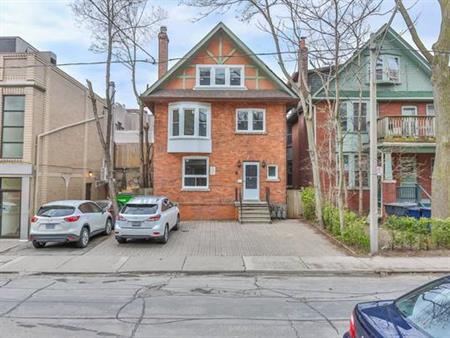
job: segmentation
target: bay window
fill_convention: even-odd
[[[236,114],[236,131],[243,133],[260,133],[265,131],[265,109],[237,109]]]
[[[180,102],[180,103],[169,104],[169,138],[182,138],[186,137],[191,138],[208,138],[210,134],[210,105],[208,104],[189,102]]]
[[[197,65],[196,70],[196,88],[225,88],[231,88],[244,89],[244,65]]]
[[[184,157],[183,162],[182,185],[183,189],[208,189],[208,157]]]

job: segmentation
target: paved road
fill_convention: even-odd
[[[172,232],[169,242],[165,245],[147,241],[136,241],[119,245],[113,237],[95,237],[86,249],[80,249],[65,245],[53,245],[37,250],[32,247],[31,243],[23,243],[13,248],[4,251],[4,255],[15,256],[19,255],[24,256],[68,255],[123,256],[155,256],[159,257],[170,256],[306,256],[310,257],[327,256],[345,256],[346,252],[335,246],[310,226],[297,220],[288,220],[284,221],[277,221],[271,224],[241,224],[237,222],[201,221],[191,221],[183,222],[179,231]]]
[[[327,338],[340,337],[347,328],[349,315],[356,302],[395,297],[435,277],[419,275],[384,277],[330,277],[255,276],[221,275],[201,276],[197,275],[109,276],[12,276],[0,275],[0,335],[10,337],[206,337],[302,337]]]

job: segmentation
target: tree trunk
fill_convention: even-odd
[[[434,167],[432,179],[432,215],[437,218],[444,219],[450,217],[450,176],[448,172],[450,165],[450,75],[447,57],[447,64],[441,64],[437,61],[433,66],[433,75],[432,75],[434,91],[434,101],[436,113],[436,149]]]
[[[319,163],[316,146],[314,134],[314,125],[312,116],[305,116],[305,121],[307,132],[308,144],[312,170],[313,178],[313,182],[315,193],[315,197],[316,217],[320,225],[323,227],[322,204],[322,196],[320,180],[320,176]],[[308,108],[312,110],[314,108],[310,107]],[[312,114],[307,115],[313,115]]]

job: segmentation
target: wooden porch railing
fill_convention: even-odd
[[[378,119],[378,139],[388,139],[400,141],[415,141],[419,140],[424,141],[432,141],[435,137],[435,116],[386,116]]]

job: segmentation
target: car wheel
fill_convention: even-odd
[[[160,243],[165,244],[168,242],[169,238],[169,229],[168,225],[166,225],[163,236],[161,237],[160,242]]]
[[[39,249],[45,247],[46,243],[46,242],[39,241],[33,240],[32,243],[34,247],[34,248]]]
[[[176,223],[173,228],[174,232],[175,231],[179,230],[180,219],[180,215],[177,215],[177,219]]]
[[[126,238],[120,237],[116,237],[116,239],[119,244],[123,244],[126,243],[127,239],[126,241]]]
[[[105,229],[103,233],[105,235],[110,235],[112,231],[112,223],[111,219],[108,218],[105,225]]]
[[[80,234],[80,237],[76,243],[76,246],[79,248],[85,248],[89,242],[89,230],[87,227],[83,227]]]

